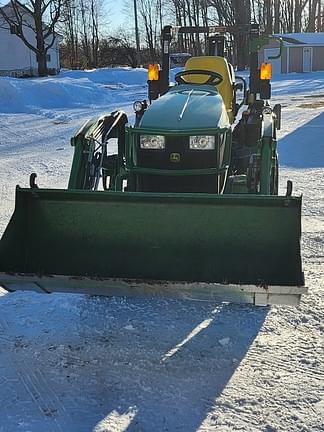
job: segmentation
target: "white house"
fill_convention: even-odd
[[[31,76],[38,76],[38,66],[35,53],[25,45],[23,41],[15,34],[15,29],[10,27],[0,14],[0,76],[12,76],[16,77]],[[59,42],[61,41],[61,37],[57,35],[53,45],[47,52],[47,64],[49,73],[56,74],[60,71],[59,46]],[[36,46],[36,39],[34,31],[28,27],[33,25],[33,18],[29,15],[26,8],[24,12],[24,21],[27,25],[24,25],[24,34],[26,38],[31,45]],[[6,14],[10,16],[13,13],[12,8],[9,4],[2,8]],[[49,37],[49,43],[52,39],[52,36]]]

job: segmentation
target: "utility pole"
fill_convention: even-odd
[[[135,26],[135,30],[136,44],[137,62],[137,66],[140,66],[141,62],[140,49],[140,40],[139,36],[138,19],[137,4],[137,0],[134,0],[134,8]]]

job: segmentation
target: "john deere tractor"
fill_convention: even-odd
[[[136,121],[134,126],[130,125],[125,113],[117,111],[87,122],[72,139],[74,158],[67,190],[41,189],[36,185],[35,174],[31,175],[29,190],[17,187],[15,211],[0,243],[0,284],[10,291],[22,289],[44,292],[75,292],[102,295],[122,295],[177,296],[183,298],[246,302],[261,305],[278,303],[297,304],[305,291],[300,252],[301,220],[301,197],[292,196],[292,183],[288,182],[286,194],[278,197],[278,166],[276,132],[280,127],[280,106],[271,107],[270,64],[259,64],[258,50],[268,40],[260,35],[259,26],[253,25],[246,29],[250,38],[250,78],[248,87],[243,78],[236,78],[233,68],[224,56],[224,33],[232,30],[221,27],[205,28],[165,27],[162,36],[162,68],[152,64],[149,69],[149,100],[135,102]],[[174,35],[183,33],[210,33],[207,55],[190,58],[182,71],[175,74],[175,85],[170,86],[169,79],[170,44]],[[242,91],[240,105],[236,95]]]

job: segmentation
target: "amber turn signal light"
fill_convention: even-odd
[[[148,71],[148,80],[151,81],[158,81],[159,79],[159,71],[160,69],[159,64],[149,64]]]
[[[272,64],[270,63],[263,63],[261,64],[260,73],[260,79],[263,80],[270,80],[272,77]]]

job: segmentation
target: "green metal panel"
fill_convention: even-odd
[[[162,97],[153,103],[144,114],[139,127],[150,129],[171,130],[179,130],[183,131],[192,129],[195,124],[201,129],[214,128],[230,128],[230,123],[224,105],[223,99],[214,86],[208,85],[193,85],[187,84],[176,86],[171,89]]]
[[[0,243],[0,272],[23,273],[46,275],[64,275],[126,278],[153,280],[222,282],[249,284],[288,285],[303,285],[300,251],[300,222],[301,198],[264,196],[219,196],[200,194],[154,194],[26,189],[18,189],[16,196],[16,210]]]

